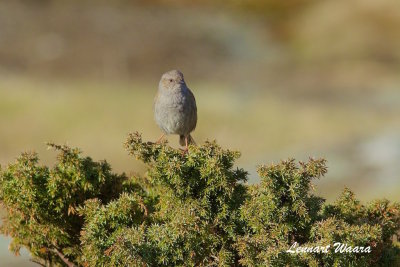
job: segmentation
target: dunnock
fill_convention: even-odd
[[[157,142],[161,141],[165,134],[178,134],[180,138],[179,142],[181,146],[185,146],[185,152],[188,148],[188,144],[195,142],[190,134],[195,128],[197,121],[197,110],[195,98],[193,94],[186,84],[182,73],[177,70],[172,70],[163,74],[159,83],[158,91],[154,101],[154,115],[156,123],[164,133]]]

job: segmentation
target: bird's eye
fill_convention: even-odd
[[[173,82],[173,79],[169,79],[169,82]]]

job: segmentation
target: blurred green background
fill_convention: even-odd
[[[256,166],[292,157],[304,161],[310,156],[328,158],[329,174],[318,183],[317,193],[332,201],[345,185],[353,189],[361,200],[368,201],[378,197],[400,201],[400,2],[396,0],[307,0],[285,1],[276,0],[176,1],[9,1],[5,0],[0,2],[0,162],[4,167],[23,151],[34,150],[39,153],[43,164],[53,164],[55,153],[46,149],[45,141],[49,141],[77,146],[96,160],[107,159],[116,171],[144,173],[145,167],[126,154],[122,146],[128,132],[139,131],[145,140],[156,140],[161,133],[153,121],[152,105],[161,73],[171,69],[181,69],[197,100],[199,121],[193,136],[198,143],[215,139],[225,148],[236,149],[243,153],[237,165],[250,171],[250,182],[257,182]],[[28,256],[14,257],[7,249],[9,238],[0,237],[0,266],[28,266]],[[177,136],[169,136],[170,145],[178,147]]]

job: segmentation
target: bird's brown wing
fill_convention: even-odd
[[[188,96],[190,104],[191,109],[190,110],[191,114],[191,118],[189,128],[190,128],[190,132],[194,130],[196,128],[197,122],[197,110],[196,101],[194,96],[190,89],[188,87]]]

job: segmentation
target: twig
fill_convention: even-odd
[[[30,261],[44,267],[45,267],[47,266],[38,260],[32,259],[33,258],[29,259]]]
[[[54,248],[53,250],[60,258],[68,267],[77,267],[74,263],[70,262],[63,253],[61,253],[58,249]]]
[[[140,205],[144,212],[144,218],[147,218],[148,214],[148,210],[145,204],[144,203],[142,198],[139,198],[139,205]]]

